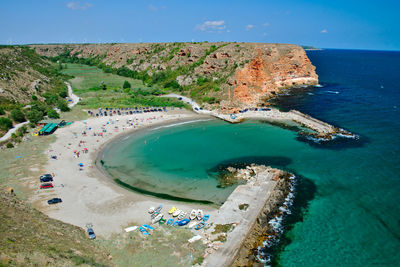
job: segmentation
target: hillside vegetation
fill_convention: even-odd
[[[0,262],[0,266],[74,266],[85,264],[92,266],[107,266],[111,265],[108,259],[108,255],[97,245],[86,237],[83,229],[52,219],[24,203],[14,195],[8,192],[5,187],[0,187]]]
[[[27,47],[20,47],[4,46],[0,48],[0,137],[6,132],[15,124],[29,120],[30,122],[35,123],[40,120],[45,116],[58,119],[59,115],[53,108],[57,108],[62,111],[69,111],[65,97],[67,97],[67,87],[64,82],[69,77],[60,73],[60,66],[49,61],[40,56],[33,50]],[[25,127],[17,134],[21,136],[27,131]],[[15,140],[19,141],[18,136],[13,136]]]
[[[234,108],[232,107],[263,105],[268,98],[272,97],[284,89],[296,86],[318,84],[318,79],[314,67],[306,56],[304,49],[297,45],[250,43],[214,43],[203,42],[199,43],[160,43],[138,44],[87,44],[65,45],[35,45],[31,46],[38,53],[56,62],[84,64],[97,67],[109,73],[140,80],[148,87],[156,86],[166,92],[175,92],[191,97],[210,108]]]

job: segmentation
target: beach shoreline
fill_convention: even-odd
[[[160,114],[154,113],[139,114],[132,116],[97,117],[82,121],[76,121],[70,126],[58,129],[55,133],[57,139],[50,146],[46,153],[48,157],[57,156],[57,160],[51,158],[45,167],[45,173],[55,173],[54,188],[43,190],[37,189],[36,194],[31,195],[30,200],[36,208],[53,218],[84,228],[88,224],[92,224],[97,234],[105,236],[120,232],[127,226],[144,224],[150,222],[147,210],[150,206],[165,205],[169,206],[178,205],[182,209],[189,211],[193,208],[201,208],[208,212],[216,209],[212,205],[208,205],[167,200],[133,192],[122,187],[116,183],[95,166],[96,159],[101,155],[103,150],[106,145],[132,134],[139,130],[145,130],[181,122],[204,119],[205,117],[191,112],[179,110]],[[122,125],[124,120],[132,117],[142,121],[137,128],[122,130],[115,134],[110,131],[104,133],[104,137],[96,136],[78,136],[89,127],[88,133],[100,132],[103,125],[107,125],[107,121],[112,120],[117,124],[108,124],[109,126]],[[64,201],[58,205],[48,206],[46,201],[53,197],[61,197]],[[78,159],[73,151],[79,149],[78,145],[89,150],[87,154],[81,153]],[[82,168],[78,167],[79,162],[83,164]],[[81,141],[86,141],[82,145]]]

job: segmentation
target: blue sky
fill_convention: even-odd
[[[53,43],[68,43],[141,42],[208,41],[266,42],[302,44],[325,48],[373,49],[384,50],[400,50],[400,1],[348,0],[300,0],[228,1],[208,0],[194,1],[156,0],[152,1],[116,0],[111,1],[99,0],[76,1],[62,0],[0,0],[0,44]]]

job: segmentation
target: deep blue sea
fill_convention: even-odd
[[[283,110],[295,109],[360,135],[359,140],[341,139],[319,144],[299,139],[296,132],[259,122],[247,122],[233,125],[214,120],[164,128],[140,134],[136,134],[113,145],[105,151],[103,159],[110,174],[133,186],[160,193],[200,200],[206,199],[220,205],[233,188],[219,188],[213,176],[219,165],[242,162],[258,162],[291,171],[298,176],[297,192],[292,215],[288,216],[285,223],[286,230],[281,243],[274,250],[274,265],[289,266],[398,266],[400,262],[400,66],[400,52],[361,51],[353,50],[324,50],[306,52],[316,68],[322,87],[297,89],[273,101]]]

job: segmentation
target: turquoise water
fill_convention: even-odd
[[[400,118],[399,114],[400,90],[399,85],[400,53],[338,50],[310,51],[309,58],[317,68],[323,88],[309,88],[298,90],[297,94],[280,97],[276,102],[283,109],[295,108],[321,119],[347,129],[360,135],[360,140],[347,140],[339,139],[332,142],[318,144],[300,140],[295,132],[258,122],[249,122],[233,125],[218,121],[201,122],[156,130],[147,135],[137,134],[110,147],[104,154],[104,162],[111,174],[130,184],[158,192],[167,192],[180,197],[221,203],[233,188],[221,189],[213,177],[218,167],[231,163],[246,162],[262,163],[292,171],[299,177],[299,181],[293,214],[287,218],[286,231],[281,245],[275,249],[275,263],[284,266],[397,266],[400,261],[400,156]]]

